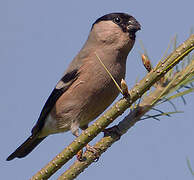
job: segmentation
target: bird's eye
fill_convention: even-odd
[[[112,20],[117,24],[121,23],[121,21],[122,21],[120,17],[117,17]]]

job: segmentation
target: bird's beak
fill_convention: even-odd
[[[137,31],[141,30],[141,26],[138,21],[133,18],[132,18],[128,21],[127,30],[130,32],[137,32]]]

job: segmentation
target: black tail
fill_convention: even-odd
[[[46,138],[47,137],[39,138],[37,136],[31,135],[27,140],[12,153],[6,160],[9,161],[17,157],[18,158],[22,158],[29,154],[42,140]]]

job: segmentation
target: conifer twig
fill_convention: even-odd
[[[150,71],[141,81],[134,86],[130,92],[130,99],[126,98],[123,98],[117,102],[103,115],[99,118],[88,128],[68,146],[43,168],[30,179],[38,180],[47,179],[53,174],[69,160],[81,149],[88,143],[93,139],[102,131],[128,108],[139,98],[152,86],[171,69],[185,57],[189,53],[194,49],[194,33],[189,38],[172,53],[159,65],[155,68]],[[143,109],[143,112],[147,110]],[[142,110],[140,108],[140,113]]]

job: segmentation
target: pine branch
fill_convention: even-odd
[[[161,98],[157,98],[165,95],[165,96],[169,94],[169,91],[165,91],[166,88],[161,82],[155,89],[154,91],[144,98],[142,102],[140,103],[138,107],[133,110],[116,126],[117,128],[117,132],[111,132],[108,134],[105,133],[105,137],[101,138],[101,140],[100,141],[96,143],[94,147],[99,150],[99,155],[100,155],[106,151],[109,147],[117,141],[120,140],[120,136],[124,135],[130,128],[134,126],[137,122],[142,120],[141,118],[149,111],[153,109],[153,105],[154,107],[160,99]],[[59,180],[64,180],[62,179],[70,180],[74,179],[76,177],[87,168],[90,164],[94,162],[96,158],[95,154],[92,153],[88,151],[86,151],[83,156],[85,160],[85,161],[81,162],[77,160],[78,161],[75,161],[73,165],[69,167],[69,169],[64,172],[58,179]],[[179,78],[177,79],[175,75],[170,81],[174,83],[169,83],[168,88],[171,90],[176,90],[176,86],[178,86],[180,82],[181,83],[185,76],[190,77],[188,76],[194,72],[194,59],[186,68],[179,72],[178,71]],[[172,114],[172,112],[168,113],[161,112],[160,116]],[[178,113],[180,111],[178,111],[174,113]],[[156,116],[150,116],[151,118]]]
[[[43,168],[38,172],[30,179],[38,180],[47,179],[65,164],[69,160],[81,149],[101,132],[128,108],[147,91],[162,77],[188,54],[194,49],[194,33],[190,37],[163,61],[161,62],[153,69],[138,83],[134,86],[130,92],[130,98],[123,98],[116,103],[103,115],[99,118],[87,129],[68,146]],[[147,111],[149,109],[145,108],[136,109],[137,112],[141,114]],[[108,136],[104,138],[113,138]]]

